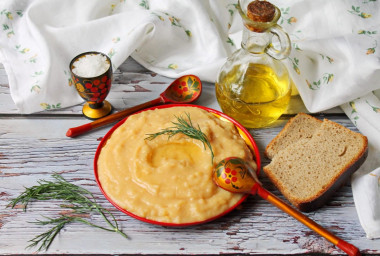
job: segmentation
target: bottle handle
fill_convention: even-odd
[[[280,44],[280,49],[275,48],[272,43],[271,43],[269,47],[267,48],[266,53],[272,57],[279,60],[284,59],[289,56],[291,49],[291,44],[290,39],[288,35],[282,28],[282,27],[277,24],[270,28],[269,32],[273,34],[273,35],[277,37]]]

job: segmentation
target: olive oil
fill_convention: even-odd
[[[237,8],[244,24],[241,44],[241,48],[236,50],[226,61],[219,72],[216,82],[216,97],[223,112],[235,119],[247,128],[260,128],[268,126],[274,123],[287,108],[291,95],[291,85],[287,69],[281,60],[286,59],[289,55],[291,51],[291,43],[288,34],[277,23],[281,16],[281,12],[279,8],[266,1],[238,0]],[[274,38],[276,43],[272,44]]]
[[[259,128],[267,126],[276,121],[287,108],[291,95],[291,89],[288,72],[277,73],[270,67],[263,64],[250,63],[233,66],[229,72],[222,71],[216,84],[216,96],[219,104],[223,112],[236,120],[247,128]]]

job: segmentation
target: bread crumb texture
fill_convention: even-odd
[[[301,113],[293,117],[289,121],[282,130],[267,146],[265,151],[265,155],[270,159],[271,159],[281,150],[285,148],[291,144],[296,142],[301,139],[307,138],[311,138],[316,130],[319,128],[322,123],[322,121],[309,115]]]
[[[277,143],[289,143],[286,145],[277,146],[277,149],[281,148],[274,156],[271,163],[264,167],[264,171],[270,179],[288,200],[298,208],[301,203],[310,202],[318,198],[334,184],[348,168],[361,158],[367,149],[367,138],[360,134],[352,131],[336,123],[326,119],[321,122],[320,120],[316,121],[306,117],[304,113],[301,117],[296,116],[289,126],[285,127],[286,131],[278,135],[282,138],[277,138]],[[310,132],[317,123],[319,127],[311,134]]]

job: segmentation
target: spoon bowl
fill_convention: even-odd
[[[75,137],[89,131],[112,123],[120,120],[131,114],[143,109],[166,103],[185,104],[191,103],[195,101],[200,97],[202,90],[202,84],[200,80],[197,76],[193,75],[185,75],[174,80],[165,91],[160,94],[158,98],[124,110],[118,112],[107,116],[86,124],[77,127],[69,128],[66,134],[67,137]]]
[[[160,96],[165,103],[174,103],[178,104],[185,103],[189,103],[193,102],[198,99],[201,93],[202,88],[201,86],[201,82],[197,76],[191,75],[185,75],[173,81],[170,85]]]
[[[213,177],[214,182],[220,187],[228,191],[235,193],[250,193],[255,183],[258,183],[256,173],[241,159],[233,157],[229,157],[219,162],[216,166],[214,170]]]
[[[230,157],[223,160],[216,165],[213,172],[213,181],[221,188],[234,193],[242,193],[257,194],[264,199],[302,223],[341,249],[349,255],[354,256],[360,255],[359,249],[343,240],[337,237],[309,218],[293,208],[289,205],[267,190],[263,188],[251,166],[242,159],[234,157]]]

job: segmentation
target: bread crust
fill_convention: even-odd
[[[277,179],[277,177],[272,172],[269,165],[262,167],[267,176],[271,181],[277,188],[295,207],[304,212],[310,212],[315,210],[323,206],[335,192],[347,182],[352,174],[362,165],[367,157],[368,153],[368,138],[359,133],[354,132],[338,124],[326,119],[322,122],[328,122],[329,128],[334,126],[341,131],[342,127],[343,127],[348,134],[348,136],[354,136],[361,139],[361,147],[352,159],[345,164],[333,179],[330,180],[328,184],[325,185],[323,189],[319,190],[317,194],[311,195],[306,199],[300,199],[296,197],[293,197],[289,190],[290,189],[283,185],[282,181]],[[298,141],[299,145],[303,143],[302,141]],[[307,140],[302,140],[306,143],[307,143]],[[286,148],[282,150],[286,152]],[[297,146],[295,143],[293,147]]]
[[[326,204],[333,194],[339,189],[346,184],[346,183],[350,178],[353,173],[363,164],[366,159],[368,155],[368,149],[366,149],[360,157],[354,162],[344,171],[340,175],[335,181],[330,183],[328,188],[319,195],[313,198],[312,200],[303,202],[298,202],[297,208],[304,212],[309,212],[314,211],[319,208]]]

